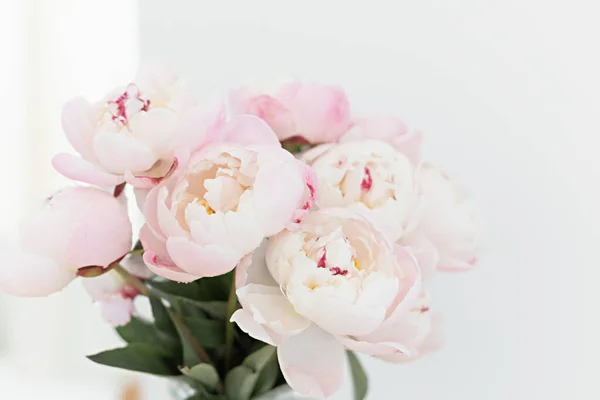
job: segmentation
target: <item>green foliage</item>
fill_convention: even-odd
[[[126,347],[107,351],[87,357],[97,363],[109,366],[114,367],[157,375],[170,376],[179,375],[178,369],[172,364],[170,359],[159,350],[151,345],[142,343],[133,343]]]
[[[92,355],[87,358],[97,363],[113,367],[150,374],[173,377],[188,384],[197,391],[189,400],[232,400],[251,399],[268,392],[283,383],[275,348],[255,340],[242,332],[228,321],[228,302],[237,308],[237,300],[234,293],[230,298],[234,276],[230,274],[213,278],[206,278],[187,284],[155,279],[144,282],[148,287],[153,319],[149,320],[134,316],[129,324],[115,329],[128,346]],[[228,331],[232,348],[227,356],[226,331]]]
[[[274,387],[278,379],[280,374],[277,362],[276,348],[268,345],[246,357],[242,364],[232,369],[225,379],[225,393],[230,400],[248,400],[255,396],[266,392]]]
[[[368,390],[368,378],[364,370],[360,361],[356,355],[351,351],[347,352],[353,380],[354,396],[354,400],[362,400],[366,397]]]

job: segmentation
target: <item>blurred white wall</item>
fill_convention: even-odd
[[[0,46],[2,57],[0,65],[0,116],[2,120],[0,155],[0,168],[2,172],[2,188],[0,200],[0,238],[14,237],[19,220],[40,205],[42,199],[66,183],[50,166],[51,156],[60,151],[71,151],[61,129],[60,120],[62,105],[71,97],[81,94],[95,100],[118,84],[132,79],[137,67],[137,1],[108,0],[93,2],[74,0],[3,0],[0,4]],[[64,291],[45,299],[18,299],[0,294],[0,399],[81,399],[83,395],[92,400],[116,399],[121,383],[129,379],[130,375],[94,365],[85,359],[85,355],[121,345],[112,329],[103,322],[88,297],[77,283]]]
[[[593,381],[598,350],[597,304],[598,260],[599,140],[600,53],[598,49],[600,4],[596,1],[517,0],[487,1],[478,0],[357,2],[345,1],[267,1],[235,2],[184,0],[146,0],[140,8],[141,59],[163,58],[171,61],[192,81],[199,93],[247,79],[275,75],[296,75],[315,80],[338,83],[347,89],[356,112],[385,111],[404,117],[410,126],[426,131],[426,155],[463,179],[477,197],[490,222],[486,246],[479,269],[468,274],[439,277],[433,293],[446,318],[447,346],[443,351],[410,365],[394,366],[367,360],[373,388],[370,400],[597,399],[600,395]],[[335,399],[350,399],[348,390]]]

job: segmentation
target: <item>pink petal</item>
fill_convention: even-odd
[[[165,262],[162,260],[154,253],[150,250],[147,250],[144,254],[143,258],[146,265],[152,272],[167,279],[178,282],[185,283],[191,282],[200,278],[197,276],[189,274],[169,262]]]
[[[284,102],[285,106],[290,109],[294,117],[295,122],[296,134],[303,137],[312,143],[323,143],[335,141],[348,130],[350,123],[350,109],[349,102],[344,92],[341,88],[329,85],[307,84],[303,84],[297,92],[291,103]]]
[[[404,123],[397,118],[392,116],[382,115],[355,119],[352,124],[352,128],[343,136],[342,141],[372,139],[384,141],[390,144],[397,150],[406,155],[414,166],[419,164],[421,157],[421,151],[423,135],[421,131],[409,131]]]
[[[261,168],[255,178],[254,187],[254,197],[255,211],[257,222],[267,237],[282,231],[286,225],[292,221],[295,211],[301,207],[306,187],[301,164],[292,158],[291,160],[271,161],[262,163]]]
[[[178,116],[172,110],[161,108],[151,109],[147,112],[138,114],[131,123],[132,130],[137,138],[149,147],[158,158],[163,158],[172,156],[173,148],[175,144],[175,132],[178,122]],[[147,169],[134,168],[133,171],[143,171]]]
[[[345,356],[344,347],[331,335],[315,325],[313,325],[299,334],[288,338],[278,347],[278,357],[281,370],[288,384],[292,389],[304,395],[320,397],[329,397],[339,390],[343,381],[345,366]]]
[[[139,210],[143,212],[146,199],[150,190],[151,189],[134,188],[134,194],[136,202],[136,204]]]
[[[134,276],[143,279],[148,279],[153,277],[154,275],[147,267],[144,262],[142,256],[138,255],[130,255],[120,262],[121,264],[125,270],[126,270]]]
[[[275,346],[281,343],[283,339],[283,337],[270,330],[270,329],[256,322],[251,313],[243,309],[239,309],[231,316],[231,322],[235,322],[240,328],[243,331],[252,337],[271,345]]]
[[[65,268],[59,265],[50,259],[42,256],[23,252],[15,249],[3,249],[2,254],[2,261],[0,264],[0,290],[12,295],[26,297],[38,297],[47,296],[64,288],[76,277],[76,273]]]
[[[202,107],[196,107],[186,111],[181,117],[182,121],[178,129],[179,147],[185,148],[191,153],[195,152],[205,145],[213,140],[218,131],[222,128],[225,123],[226,111],[222,99],[219,98]]]
[[[226,247],[215,245],[199,246],[185,238],[177,237],[169,237],[167,241],[167,247],[170,257],[177,266],[186,272],[201,277],[211,277],[224,274],[232,270],[239,262],[243,255],[237,254],[231,249]]]
[[[145,171],[151,168],[158,160],[155,155],[149,147],[139,140],[125,134],[115,133],[99,133],[94,136],[94,151],[101,165],[108,171],[117,174],[123,174],[127,171]]]
[[[442,318],[440,314],[437,313],[432,315],[431,330],[429,334],[421,344],[419,349],[422,354],[433,352],[438,350],[444,346],[444,336],[442,322]]]
[[[78,153],[85,159],[90,161],[94,161],[95,157],[92,146],[94,131],[92,123],[92,106],[88,101],[81,97],[76,97],[65,104],[62,111],[62,127],[69,142]]]
[[[132,244],[132,229],[127,210],[112,195],[95,188],[85,187],[79,187],[66,190],[53,197],[54,207],[64,208],[72,212],[71,217],[74,221],[73,227],[67,232],[68,244],[67,253],[69,266],[80,267],[96,265],[105,267],[127,254]]]
[[[157,236],[150,227],[148,223],[144,224],[139,233],[139,238],[145,251],[151,251],[163,260],[170,260],[166,247],[166,238]]]
[[[147,193],[143,206],[143,214],[146,221],[146,224],[153,234],[164,241],[166,241],[166,237],[163,233],[158,220],[158,195],[160,190],[162,190],[162,187],[156,187]]]
[[[248,114],[257,116],[268,124],[275,132],[281,141],[295,135],[296,132],[293,115],[280,101],[270,96],[263,94],[256,96],[245,97],[240,96],[240,90],[231,93],[230,96],[231,101],[235,106],[232,108],[237,109],[236,114]]]
[[[179,166],[179,160],[175,157],[173,160],[163,159],[160,160],[149,170],[138,173],[133,173],[127,170],[124,175],[126,182],[130,184],[137,189],[149,190],[158,185],[165,180],[174,175]]]
[[[189,235],[180,225],[175,216],[167,205],[169,194],[168,189],[164,186],[157,188],[156,197],[156,207],[158,224],[162,233],[168,237],[176,236],[181,237],[188,237]],[[146,204],[151,208],[155,205]],[[154,200],[148,199],[148,202]],[[152,195],[152,191],[148,196]]]
[[[415,233],[401,239],[400,243],[404,246],[408,247],[417,261],[423,280],[431,276],[435,270],[439,260],[439,254],[436,247],[426,238],[422,235]]]
[[[94,301],[99,301],[110,298],[121,293],[126,283],[122,277],[115,271],[112,270],[98,277],[81,279],[81,284]]]
[[[280,147],[279,140],[276,135],[266,122],[255,116],[249,115],[234,116],[233,119],[226,124],[218,134],[218,140],[221,142],[227,142],[239,144],[258,145],[264,145]]]
[[[402,246],[396,245],[395,250],[399,266],[402,272],[398,275],[403,277],[400,283],[400,289],[397,297],[391,309],[392,311],[385,322],[381,325],[384,327],[394,323],[394,320],[401,317],[411,309],[418,300],[422,290],[422,283],[421,274],[415,258],[409,250]]]
[[[134,307],[133,300],[129,298],[125,298],[121,296],[114,296],[110,298],[100,301],[101,313],[103,317],[111,326],[118,327],[126,325],[130,322],[132,316],[135,310]]]
[[[64,153],[62,153],[55,156],[52,161],[53,167],[61,174],[68,178],[78,181],[99,186],[115,186],[124,182],[124,177],[121,175],[109,173],[100,167],[76,156]]]

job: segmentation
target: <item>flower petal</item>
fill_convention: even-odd
[[[79,157],[70,154],[62,153],[55,156],[52,160],[53,167],[61,174],[66,177],[77,181],[99,186],[115,186],[124,182],[124,176],[117,174],[112,174],[104,170],[100,167]]]
[[[337,392],[343,382],[345,362],[344,348],[340,342],[317,326],[313,325],[299,334],[288,338],[278,347],[278,359],[283,374],[287,382],[295,391],[308,396],[327,397]]]
[[[422,135],[421,131],[409,131],[404,123],[395,116],[381,115],[355,119],[352,124],[352,128],[342,137],[341,142],[346,141],[372,139],[384,141],[390,144],[397,150],[406,155],[414,166],[418,165],[421,157]]]
[[[209,102],[208,104],[202,107],[195,107],[185,112],[181,117],[181,123],[178,129],[177,135],[179,140],[178,147],[187,149],[191,152],[198,150],[206,144],[212,141],[225,123],[226,113],[222,98],[218,98]]]
[[[181,237],[187,237],[190,235],[185,231],[184,231],[167,205],[167,200],[170,194],[166,186],[160,186],[149,193],[146,205],[150,211],[154,204],[148,204],[156,199],[156,211],[158,224],[162,233],[168,237],[176,236]],[[145,210],[144,214],[149,218],[153,217],[150,215]]]
[[[276,286],[268,286],[253,284],[249,284],[236,291],[241,304],[244,308],[251,312],[255,320],[281,335],[288,336],[297,334],[308,328],[312,322],[296,313],[292,305],[283,295],[280,288]]]
[[[255,211],[257,222],[266,236],[271,236],[281,231],[292,219],[296,210],[300,208],[306,188],[302,166],[299,162],[290,162],[269,160],[263,164],[255,178],[254,187],[254,197]]]
[[[94,151],[101,165],[107,170],[112,173],[119,174],[123,174],[127,171],[137,172],[145,171],[151,168],[158,160],[150,148],[142,142],[126,134],[114,133],[97,133],[94,137]]]
[[[231,322],[235,322],[240,328],[243,331],[255,339],[262,341],[273,346],[275,346],[281,343],[283,339],[283,337],[270,330],[270,329],[256,322],[251,312],[243,309],[239,309],[231,316]]]
[[[26,297],[38,297],[47,296],[64,288],[76,277],[76,273],[65,268],[59,265],[49,258],[29,253],[22,252],[14,249],[3,249],[2,254],[2,263],[0,263],[0,290],[12,295]]]
[[[105,321],[107,321],[112,327],[119,327],[127,325],[130,321],[135,310],[133,301],[132,299],[123,297],[119,295],[100,301],[101,313]]]
[[[76,97],[67,102],[64,106],[62,112],[62,126],[68,141],[79,154],[85,159],[92,162],[95,161],[95,157],[92,145],[93,141],[94,129],[92,123],[92,106],[88,101],[81,97]]]
[[[236,268],[236,287],[239,289],[248,284],[255,284],[267,286],[278,286],[277,282],[274,280],[267,267],[265,256],[268,243],[268,240],[263,240],[262,244],[252,253],[245,256]]]
[[[183,283],[188,283],[201,278],[197,276],[189,274],[172,264],[164,262],[154,253],[150,250],[146,250],[143,257],[146,266],[154,273],[167,279]]]
[[[167,247],[170,257],[177,266],[186,272],[201,277],[211,277],[224,274],[232,270],[239,262],[243,255],[237,254],[229,248],[216,245],[199,246],[188,239],[179,237],[169,237],[167,241]]]
[[[279,140],[271,128],[266,122],[255,116],[249,115],[236,116],[224,126],[218,134],[218,140],[224,142],[230,142],[239,144],[258,145],[264,145],[280,147]]]
[[[174,136],[178,121],[177,115],[172,110],[161,108],[156,108],[144,113],[139,113],[131,122],[132,130],[137,138],[147,145],[157,157],[162,158],[171,157],[174,145]],[[146,169],[132,169],[135,171],[142,171]]]

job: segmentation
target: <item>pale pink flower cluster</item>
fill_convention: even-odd
[[[50,198],[41,210],[22,225],[20,247],[6,252],[11,260],[0,265],[0,290],[23,296],[45,296],[64,288],[77,276],[121,262],[132,275],[145,279],[155,274],[180,283],[221,275],[236,269],[237,296],[242,307],[231,316],[240,328],[255,338],[278,347],[279,364],[289,385],[300,393],[326,397],[338,390],[343,379],[345,348],[392,362],[410,361],[441,346],[439,316],[430,310],[431,301],[426,278],[437,270],[467,270],[475,265],[480,221],[465,191],[439,168],[421,160],[422,134],[408,130],[402,122],[391,116],[355,117],[342,88],[293,80],[267,88],[246,86],[233,90],[226,100],[202,105],[193,98],[184,80],[168,68],[155,66],[141,72],[134,82],[116,89],[95,104],[80,98],[68,102],[63,111],[63,130],[78,155],[58,154],[52,164],[65,177],[105,189],[78,186],[67,188]],[[84,279],[84,285],[111,325],[126,325],[134,311],[133,299],[140,293],[113,270],[97,277]],[[130,220],[119,196],[123,184],[133,185],[146,224],[133,235]],[[280,144],[294,139],[311,148],[295,157]],[[140,239],[144,251],[143,259],[129,254],[134,236]]]

